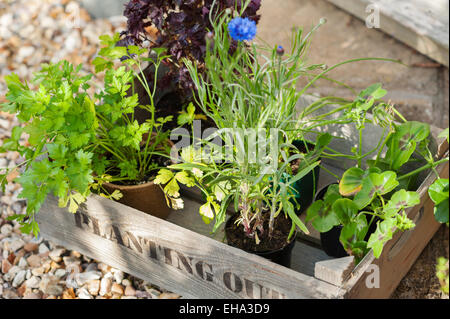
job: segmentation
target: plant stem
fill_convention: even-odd
[[[416,175],[423,171],[428,169],[432,169],[436,167],[441,164],[449,161],[449,158],[445,158],[436,162],[430,163],[429,163],[426,165],[411,172],[401,176],[396,180],[402,180],[409,177]]]

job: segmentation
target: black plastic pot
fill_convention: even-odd
[[[296,232],[292,237],[291,242],[287,244],[283,248],[276,250],[269,251],[259,252],[243,249],[245,251],[249,253],[254,254],[267,259],[273,262],[288,268],[290,268],[291,264],[292,251],[295,245],[296,239]],[[235,220],[238,215],[235,215],[228,219],[225,228],[225,234],[227,234],[229,227]],[[229,245],[238,248],[242,249],[241,247],[237,247],[232,243],[228,242]]]
[[[313,201],[315,195],[317,191],[317,187],[319,180],[320,166],[318,166],[308,174],[301,179],[294,183],[293,187],[297,193],[296,200],[300,205],[300,209],[295,212],[299,215],[306,211]],[[293,145],[303,152],[311,151],[315,148],[315,144],[307,143],[301,140],[297,140],[293,142]]]
[[[321,244],[323,249],[327,255],[332,257],[339,258],[345,257],[350,255],[346,251],[340,241],[340,236],[343,226],[339,225],[334,227],[329,231],[324,233],[320,233]],[[366,236],[365,240],[367,241],[370,237],[371,234],[375,232],[377,227],[376,222],[380,219],[377,217],[371,225]],[[324,197],[329,186],[338,183],[333,183],[325,187],[318,192],[315,200],[320,200]],[[368,215],[365,216],[368,217]]]

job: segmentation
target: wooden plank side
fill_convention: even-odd
[[[331,3],[365,21],[373,11],[368,6],[372,4],[376,5],[380,11],[380,29],[425,55],[448,67],[449,63],[449,0],[434,0],[432,1],[424,0],[327,0]]]
[[[436,177],[431,174],[424,182],[420,188],[419,193],[421,197],[421,205],[415,207],[408,210],[407,215],[417,224],[413,229],[403,233],[397,233],[392,240],[386,244],[379,259],[376,259],[371,252],[365,257],[352,273],[349,280],[341,287],[347,291],[344,298],[389,298],[400,282],[410,269],[420,254],[439,228],[441,225],[435,220],[434,213],[434,205],[428,195],[427,190],[430,185],[435,181]],[[438,166],[437,170],[442,178],[448,178],[449,174],[449,163]],[[369,288],[367,283],[377,285]]]
[[[316,278],[332,284],[338,286],[343,285],[348,279],[355,267],[353,255],[347,257],[339,258],[321,261],[320,261],[315,264],[314,275]]]
[[[76,250],[92,258],[102,261],[137,277],[164,287],[187,298],[332,298],[341,297],[341,291],[336,287],[316,279],[275,264],[263,258],[249,254],[168,222],[143,213],[123,205],[98,196],[91,196],[83,207],[75,214],[68,213],[66,209],[59,208],[55,198],[49,197],[37,215],[43,236],[70,249]]]

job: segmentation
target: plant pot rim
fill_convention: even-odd
[[[154,186],[154,179],[151,181],[149,181],[141,184],[131,185],[121,185],[113,183],[108,182],[104,182],[103,185],[106,185],[112,188],[122,189],[127,190],[135,190]],[[173,147],[176,145],[169,139],[167,139],[168,142],[171,147]],[[171,157],[170,156],[170,160],[174,165],[174,163]],[[152,132],[152,136],[156,135],[156,133],[154,132]]]
[[[255,251],[239,248],[240,249],[249,253],[254,254],[261,256],[268,255],[275,253],[280,252],[295,244],[296,240],[296,238],[299,232],[297,228],[297,226],[290,242],[287,243],[287,244],[280,248],[271,250],[259,251]],[[224,231],[226,236],[227,231],[227,227],[232,221],[236,216],[240,215],[240,213],[235,213],[226,222]]]
[[[339,185],[339,182],[337,181],[335,182],[328,183],[327,185],[326,185],[322,187],[318,190],[317,189],[316,195],[314,199],[314,201],[317,201],[321,199],[318,198],[321,193],[327,189],[332,185]],[[324,193],[323,195],[325,195]]]
[[[120,185],[112,183],[106,182],[105,182],[102,184],[112,188],[116,188],[120,190],[121,189],[132,190],[144,188],[154,186],[154,180],[152,181],[140,184],[134,185]]]

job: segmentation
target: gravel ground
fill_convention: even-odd
[[[88,258],[75,251],[70,251],[44,240],[21,234],[18,223],[5,220],[10,215],[24,213],[26,203],[16,198],[20,192],[20,184],[9,183],[4,194],[0,192],[0,298],[11,299],[19,298],[30,299],[102,299],[106,298],[137,299],[175,299],[179,296],[124,273],[107,265]],[[77,64],[83,63],[85,71],[93,71],[89,63],[95,56],[99,47],[98,37],[102,34],[124,30],[125,24],[123,17],[117,17],[106,20],[92,20],[87,12],[80,8],[77,2],[60,0],[24,0],[10,1],[0,0],[0,102],[3,102],[6,89],[3,77],[13,72],[17,73],[22,80],[29,80],[33,72],[39,69],[40,63],[65,59]],[[5,113],[0,113],[0,140],[9,137],[11,128],[19,123],[15,117]],[[17,153],[0,154],[0,168],[13,167],[21,161]],[[70,12],[79,12],[79,29],[73,28]],[[14,173],[9,179],[15,178]]]
[[[151,298],[172,299],[180,297],[151,284],[135,278],[109,266],[86,257],[75,251],[70,251],[44,240],[21,234],[17,223],[5,220],[13,214],[24,212],[25,202],[16,198],[20,192],[20,185],[10,183],[4,194],[0,192],[0,298],[11,299],[17,298],[36,299],[46,298],[53,299],[89,299],[98,298],[147,299]],[[98,36],[105,33],[111,34],[124,29],[124,21],[122,17],[98,20],[92,20],[87,12],[79,8],[78,2],[65,0],[0,0],[0,103],[7,89],[2,78],[14,71],[22,79],[29,79],[33,72],[38,70],[40,63],[65,59],[77,64],[83,63],[85,71],[93,71],[89,63],[95,56],[98,49]],[[448,256],[448,228],[443,227],[434,237],[392,297],[397,298],[449,298],[439,291],[439,284],[435,274],[436,259],[441,256]],[[11,128],[18,123],[10,114],[0,113],[0,140],[9,137]],[[0,167],[12,167],[21,161],[17,153],[0,154]],[[73,28],[70,12],[80,12],[79,29]]]

